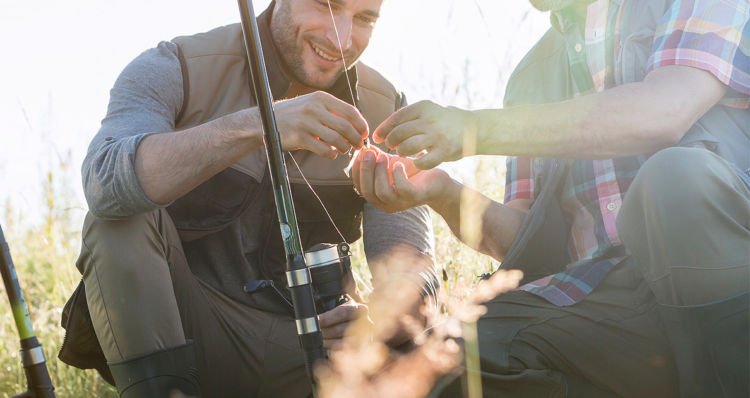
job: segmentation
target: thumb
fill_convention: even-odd
[[[410,177],[422,171],[415,164],[413,160],[407,157],[402,157],[396,155],[397,161],[401,163],[405,171],[405,174]]]
[[[415,189],[413,185],[409,180],[409,176],[407,173],[406,167],[403,162],[398,161],[394,164],[393,171],[393,181],[395,190],[401,195],[405,194],[412,193]]]

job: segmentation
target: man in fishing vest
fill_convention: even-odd
[[[250,86],[241,25],[235,24],[192,36],[180,37],[142,53],[124,69],[113,87],[108,112],[91,144],[82,169],[84,188],[90,210],[83,228],[83,246],[77,265],[84,279],[65,309],[62,323],[68,331],[60,356],[63,361],[82,368],[95,368],[117,387],[121,397],[167,397],[176,392],[191,396],[220,397],[307,397],[311,392],[297,335],[285,274],[285,257],[263,143],[260,117]],[[383,0],[352,1],[276,0],[257,18],[269,80],[283,149],[290,152],[287,162],[303,249],[322,243],[354,242],[364,235],[364,250],[372,268],[389,262],[393,250],[413,265],[402,274],[390,277],[415,279],[414,301],[421,299],[420,288],[434,280],[430,215],[424,207],[392,215],[368,205],[355,192],[346,171],[353,149],[362,147],[369,131],[405,103],[403,95],[378,73],[357,60],[367,46]],[[367,306],[354,298],[319,317],[326,349],[337,344],[354,318],[367,315]],[[387,281],[373,280],[374,286],[387,285]]]
[[[504,109],[466,111],[425,101],[400,110],[378,127],[373,135],[403,156],[418,155],[414,163],[425,171],[407,178],[403,161],[362,151],[352,170],[357,188],[369,202],[391,212],[426,203],[443,216],[463,241],[503,262],[501,267],[522,269],[525,275],[520,288],[487,302],[488,311],[478,323],[482,379],[485,396],[646,397],[737,397],[750,395],[748,332],[750,275],[750,4],[745,0],[532,0],[534,7],[551,12],[552,28],[520,63],[508,83]],[[470,155],[463,144],[472,139],[479,154],[509,155],[504,205],[456,183],[434,165]],[[458,382],[443,391],[445,396],[460,396]],[[460,227],[477,224],[479,230],[469,234]],[[461,212],[464,208],[485,210],[475,213]]]

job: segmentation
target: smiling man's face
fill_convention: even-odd
[[[326,89],[332,86],[343,71],[342,52],[347,67],[351,67],[359,58],[368,45],[373,29],[378,18],[382,0],[330,0],[330,11],[328,0],[277,0],[273,12],[271,23],[271,30],[274,42],[292,77],[304,86],[314,89]],[[331,11],[335,20],[335,29],[331,16]]]

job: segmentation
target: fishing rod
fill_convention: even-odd
[[[256,98],[264,132],[263,136],[284,249],[286,256],[286,273],[289,290],[291,294],[298,336],[304,354],[306,368],[312,384],[313,397],[316,395],[315,381],[313,373],[313,365],[319,360],[326,358],[322,335],[317,316],[310,269],[307,266],[303,251],[283,152],[272,105],[272,98],[256,18],[251,0],[238,0],[245,46],[248,59],[251,85]]]
[[[0,225],[0,250],[2,254],[0,258],[0,271],[11,306],[20,339],[21,351],[21,357],[27,382],[27,391],[13,397],[14,398],[55,398],[54,389],[46,364],[46,359],[42,347],[34,332],[28,308],[21,288],[19,283],[8,245]]]

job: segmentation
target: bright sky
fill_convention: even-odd
[[[2,126],[0,145],[0,221],[8,199],[29,221],[38,219],[43,208],[42,187],[47,172],[67,173],[66,189],[73,194],[75,218],[82,217],[86,209],[80,186],[79,170],[88,142],[97,130],[106,110],[109,89],[124,66],[142,51],[175,36],[200,32],[239,20],[236,1],[147,0],[0,0],[0,48],[3,54],[0,64],[0,119]],[[513,67],[548,27],[548,16],[532,9],[526,0],[385,0],[379,22],[363,61],[375,67],[405,92],[410,102],[431,99],[442,104],[473,108],[500,107],[505,82]],[[264,9],[269,0],[253,0],[257,14]],[[60,171],[63,162],[68,171]]]

